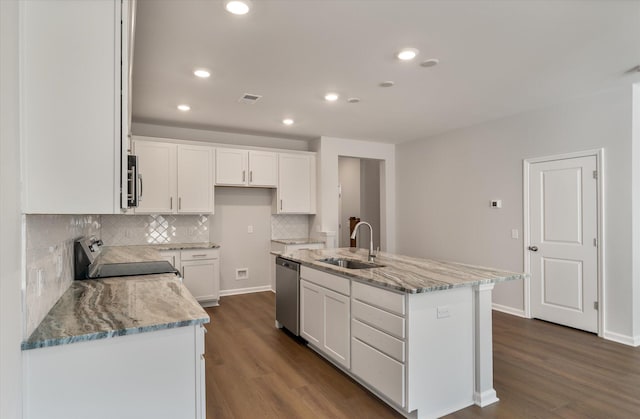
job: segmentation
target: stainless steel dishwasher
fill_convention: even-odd
[[[284,327],[296,336],[299,336],[299,286],[300,264],[277,256],[276,261],[276,327]]]

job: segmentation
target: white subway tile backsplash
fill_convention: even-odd
[[[39,324],[48,312],[71,284],[73,280],[73,243],[76,238],[87,235],[100,235],[100,217],[93,215],[26,215],[25,229],[26,245],[26,279],[24,289],[25,320],[24,325],[24,338],[28,337]]]

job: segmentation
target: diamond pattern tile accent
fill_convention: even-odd
[[[310,224],[308,215],[271,215],[271,238],[274,239],[303,238],[309,237],[309,226]]]
[[[209,216],[205,215],[103,215],[102,220],[102,239],[107,246],[120,245],[133,245],[179,243],[186,243],[205,242],[210,240],[209,233]]]

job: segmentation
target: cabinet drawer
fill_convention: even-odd
[[[404,407],[405,393],[405,366],[397,361],[393,359],[355,338],[352,338],[352,372],[400,407]]]
[[[194,260],[213,259],[217,259],[219,255],[219,249],[194,249],[192,250],[181,250],[181,260],[184,261]]]
[[[385,290],[372,286],[356,282],[354,282],[352,286],[353,298],[402,316],[406,315],[405,294],[401,294]]]
[[[357,339],[393,358],[400,362],[405,362],[405,342],[380,331],[357,320],[353,319],[351,325],[352,338],[353,337]]]
[[[350,280],[314,269],[308,268],[302,265],[300,273],[301,278],[339,293],[346,295],[350,295]]]
[[[401,317],[353,299],[352,300],[352,317],[401,339],[405,339],[405,319]]]

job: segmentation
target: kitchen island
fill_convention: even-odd
[[[300,250],[280,256],[300,264],[300,335],[308,341],[310,347],[329,360],[405,416],[421,418],[439,417],[474,404],[483,407],[499,401],[493,387],[491,301],[491,292],[496,282],[523,279],[525,274],[455,263],[429,260],[383,253],[374,259],[376,266],[363,269],[352,269],[334,265],[338,259],[367,263],[367,250],[346,248],[344,249]]]

